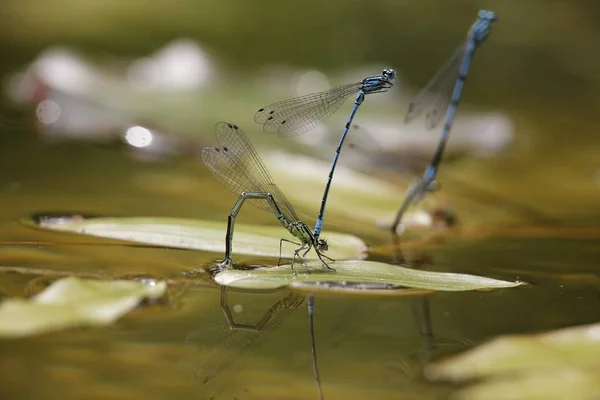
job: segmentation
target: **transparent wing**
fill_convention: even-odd
[[[253,147],[241,129],[233,124],[221,122],[215,125],[216,137],[220,147],[206,147],[202,149],[201,155],[205,164],[211,171],[229,190],[238,195],[242,192],[253,192],[270,193],[287,219],[292,222],[299,220],[291,204],[275,183]],[[265,200],[259,199],[248,199],[247,201],[257,207],[267,211],[272,212],[271,208]]]
[[[355,170],[366,172],[371,169],[371,166],[382,153],[381,147],[370,132],[361,125],[351,124],[342,152],[343,156],[340,160],[340,164]]]
[[[372,157],[382,152],[381,146],[376,141],[371,133],[361,125],[355,124],[351,124],[349,131],[349,135],[347,146],[353,153]]]
[[[443,66],[409,104],[407,113],[405,117],[405,122],[409,122],[416,118],[424,112],[425,114],[425,124],[428,129],[434,129],[443,117],[447,109],[451,99],[453,89],[456,82],[459,70],[466,48],[466,43],[463,43]]]
[[[295,136],[307,132],[320,124],[332,115],[338,110],[348,97],[358,92],[362,86],[361,82],[351,84],[343,85],[321,92],[306,95],[274,103],[259,109],[255,115],[255,122],[262,125],[264,129],[267,133],[274,133],[286,136]]]

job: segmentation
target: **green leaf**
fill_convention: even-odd
[[[56,219],[39,226],[48,229],[129,241],[160,246],[225,253],[225,242],[226,222],[169,218],[134,217],[126,218]],[[270,226],[248,225],[236,223],[233,241],[233,255],[241,254],[270,257],[280,257],[280,238],[294,239],[282,226]],[[344,259],[365,258],[367,246],[361,239],[351,235],[324,232],[322,236],[330,241],[327,255],[333,258]],[[282,256],[291,256],[297,246],[283,242]],[[307,258],[317,259],[315,252],[309,252]]]
[[[0,337],[22,337],[75,326],[88,325],[108,325],[137,306],[142,299],[149,298],[160,298],[166,291],[166,282],[154,282],[147,284],[141,282],[124,280],[104,281],[82,279],[73,277],[68,277],[56,281],[31,299],[10,299],[3,301],[0,305]]]
[[[479,380],[459,391],[456,398],[463,399],[498,399],[498,393],[502,393],[502,398],[519,399],[591,399],[600,398],[600,383],[597,373],[600,368],[600,323],[590,325],[565,329],[537,335],[517,335],[500,337],[462,354],[428,366],[425,370],[426,377],[433,380],[450,380],[454,381]]]
[[[252,270],[240,270],[230,269],[222,271],[215,276],[215,280],[218,284],[234,287],[250,289],[273,289],[285,286],[293,286],[301,282],[352,282],[394,284],[412,288],[445,291],[461,291],[516,287],[522,285],[522,282],[510,282],[464,274],[425,271],[377,262],[352,260],[350,261],[338,261],[330,265],[337,271],[326,270],[321,262],[310,262],[303,265],[295,265],[293,270],[290,265],[271,268],[259,268]]]

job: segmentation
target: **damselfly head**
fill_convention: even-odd
[[[384,69],[381,75],[389,81],[394,80],[396,77],[396,71],[393,69]]]
[[[497,20],[497,17],[495,13],[490,11],[480,10],[478,14],[478,19],[473,25],[469,33],[469,37],[479,43],[484,41],[488,37],[491,26],[491,23]]]
[[[316,248],[317,250],[322,251],[327,251],[329,247],[328,248],[328,243],[326,239],[317,239]]]
[[[478,13],[478,18],[480,19],[484,19],[490,21],[495,21],[497,20],[497,16],[495,12],[484,10],[480,10]]]

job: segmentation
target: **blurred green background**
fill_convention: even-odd
[[[169,216],[223,221],[236,198],[210,176],[197,157],[145,163],[113,148],[72,141],[56,145],[40,139],[34,104],[17,104],[6,92],[15,73],[22,71],[48,47],[59,45],[74,49],[106,78],[81,101],[131,113],[137,119],[206,144],[214,144],[212,125],[222,119],[241,124],[256,145],[289,150],[296,144],[263,135],[250,119],[258,107],[289,95],[291,91],[266,89],[267,81],[280,79],[269,67],[325,71],[333,84],[344,83],[343,71],[371,71],[368,75],[378,74],[383,66],[394,67],[400,75],[391,93],[369,97],[356,118],[360,121],[385,119],[400,131],[406,103],[401,103],[423,86],[463,40],[479,9],[491,9],[500,16],[486,42],[476,51],[457,116],[496,111],[509,117],[515,129],[512,145],[490,158],[446,158],[441,170],[442,196],[448,196],[461,221],[492,229],[506,220],[520,227],[549,221],[555,227],[597,227],[600,220],[600,160],[598,156],[600,93],[600,2],[596,0],[270,0],[177,0],[173,1],[3,0],[0,6],[0,73],[4,83],[0,121],[0,211],[3,264],[58,271],[97,271],[108,276],[149,275],[161,278],[213,263],[222,254],[124,246],[79,236],[37,231],[21,225],[18,218],[39,211],[77,211],[120,216]],[[536,282],[527,289],[492,293],[444,294],[431,298],[436,335],[481,342],[503,333],[524,333],[595,321],[593,301],[597,301],[597,230],[548,230],[490,234],[482,232],[413,250],[432,259],[433,269]],[[192,330],[205,327],[195,319],[201,315],[220,320],[217,291],[186,291],[181,309],[145,309],[113,331],[87,330],[47,336],[11,347],[13,361],[24,373],[4,386],[27,399],[28,390],[42,398],[64,398],[62,390],[78,390],[87,395],[92,385],[123,388],[113,382],[127,383],[132,398],[165,398],[177,393],[183,398],[198,390],[186,380],[178,393],[166,383],[184,379],[163,356],[172,344],[173,360],[183,353],[182,339]],[[348,396],[359,396],[348,377],[360,377],[365,394],[387,383],[390,399],[406,388],[427,386],[417,373],[399,383],[396,361],[415,352],[423,341],[411,320],[409,300],[322,296],[318,334],[323,343],[325,371],[346,385]],[[127,68],[132,60],[145,57],[177,38],[191,38],[209,53],[219,73],[207,88],[186,94],[138,92],[127,85]],[[372,224],[367,226],[330,206],[325,226],[356,235],[381,250],[375,257],[389,262],[389,234]],[[295,314],[290,328],[277,337],[282,350],[270,352],[272,369],[285,375],[280,386],[286,388],[298,375],[285,373],[283,351],[307,355],[304,315]],[[321,192],[294,187],[293,179],[275,179],[300,211],[315,216]],[[125,358],[147,360],[114,377],[114,365],[121,362],[119,342],[136,348],[136,353],[123,353]],[[277,224],[272,215],[245,207],[244,223]],[[48,385],[30,385],[31,380],[48,378],[58,359],[71,369]],[[22,295],[24,283],[5,271],[2,292]],[[388,179],[400,191],[408,181],[393,170],[374,174]],[[309,363],[306,357],[299,386],[313,394]],[[96,364],[85,381],[70,372],[79,370]],[[72,363],[63,356],[78,341],[82,345],[70,354],[82,364]],[[351,101],[333,119],[341,128]],[[163,392],[153,390],[158,374],[164,378]],[[296,195],[310,196],[311,208],[301,205]],[[455,126],[449,143],[456,143],[462,128]],[[333,343],[338,338],[348,346],[343,352]],[[329,201],[342,203],[348,200],[332,195]],[[374,357],[364,363],[361,353]],[[466,132],[476,138],[477,129]]]
[[[593,0],[513,0],[481,1],[467,0],[447,1],[433,0],[411,1],[374,0],[281,2],[274,0],[252,2],[240,0],[184,1],[85,1],[55,0],[50,2],[8,0],[3,2],[4,21],[0,29],[4,69],[25,64],[45,46],[60,43],[76,46],[95,55],[144,55],[173,38],[188,36],[207,46],[224,63],[241,70],[253,70],[266,64],[277,63],[323,68],[339,68],[375,61],[388,63],[396,67],[410,84],[422,85],[462,39],[480,8],[494,10],[500,17],[484,50],[486,54],[477,59],[477,72],[470,78],[467,96],[482,105],[546,114],[559,113],[570,119],[592,117],[598,103],[600,55],[595,51],[600,37],[600,4]]]
[[[480,165],[469,165],[458,172],[469,181],[490,186],[505,195],[542,207],[545,199],[556,204],[551,207],[583,221],[600,209],[590,196],[598,196],[600,163],[597,156],[598,134],[597,110],[600,103],[600,54],[595,50],[600,42],[600,3],[593,0],[523,0],[391,1],[373,0],[284,2],[273,0],[253,2],[237,0],[189,1],[81,1],[57,0],[49,2],[6,0],[2,4],[3,23],[0,27],[1,69],[5,75],[22,69],[49,45],[63,45],[79,50],[89,60],[98,62],[110,71],[111,61],[115,62],[113,73],[124,76],[127,60],[147,55],[176,38],[187,37],[200,43],[214,59],[222,73],[208,91],[201,93],[203,104],[188,103],[185,111],[173,112],[159,95],[151,98],[145,116],[163,123],[164,127],[191,132],[205,132],[205,140],[211,140],[211,125],[218,120],[228,119],[246,127],[253,112],[262,104],[281,99],[261,92],[260,84],[252,83],[257,73],[272,65],[317,69],[335,74],[358,66],[379,65],[371,74],[378,74],[380,65],[396,68],[400,75],[392,95],[410,96],[430,78],[462,40],[480,8],[494,10],[500,16],[486,42],[478,51],[472,66],[459,111],[499,111],[509,116],[515,126],[514,146],[509,151]],[[395,105],[385,112],[400,122],[405,109]],[[12,131],[2,129],[3,141],[11,140]],[[586,203],[584,217],[575,206],[581,202]],[[374,109],[366,107],[359,115],[367,115]],[[5,124],[9,125],[11,116],[5,111]],[[268,140],[261,136],[256,143]]]

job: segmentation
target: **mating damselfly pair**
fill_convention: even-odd
[[[224,122],[216,124],[216,134],[219,147],[208,147],[203,149],[202,156],[204,162],[218,179],[239,196],[229,215],[227,228],[225,258],[219,267],[229,269],[232,265],[231,255],[235,219],[245,201],[265,210],[272,212],[283,226],[299,241],[297,243],[281,238],[280,247],[284,240],[301,246],[294,251],[293,262],[298,258],[302,258],[313,248],[319,258],[327,268],[333,270],[327,261],[334,261],[324,254],[329,244],[320,238],[328,196],[336,166],[345,140],[354,118],[366,95],[385,92],[392,87],[397,73],[392,69],[384,69],[381,75],[366,78],[359,82],[339,86],[328,90],[274,103],[259,109],[255,116],[255,122],[261,124],[267,133],[274,133],[284,136],[293,136],[304,133],[320,124],[335,113],[350,96],[357,95],[354,104],[335,151],[314,230],[299,219],[291,204],[276,185],[253,147],[238,126]],[[467,38],[409,105],[404,122],[408,122],[425,113],[426,126],[429,130],[437,127],[445,112],[445,117],[441,135],[433,157],[422,177],[409,188],[390,229],[395,232],[407,208],[423,199],[427,193],[439,188],[436,178],[464,86],[465,79],[475,51],[489,34],[491,23],[497,19],[495,13],[482,10],[468,32]]]

